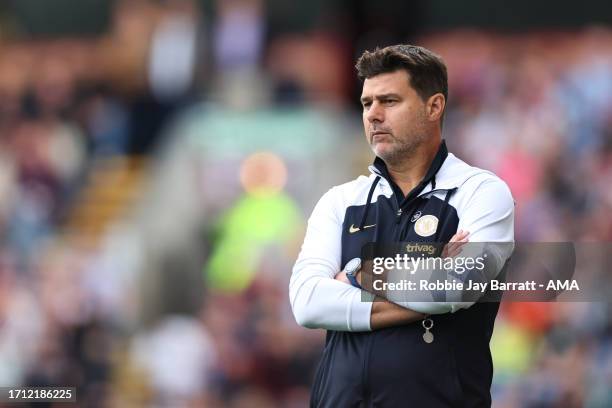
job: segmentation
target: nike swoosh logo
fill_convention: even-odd
[[[359,227],[355,227],[354,224],[352,224],[349,229],[349,233],[355,233],[361,230]],[[362,228],[364,229],[369,228],[376,226],[376,224],[371,224],[373,225],[366,225]]]

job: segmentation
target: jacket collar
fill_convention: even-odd
[[[436,176],[442,167],[449,154],[444,140],[442,140],[440,146],[425,175],[415,188],[409,192],[407,196],[404,197],[403,193],[397,184],[393,181],[385,163],[380,157],[376,157],[372,166],[369,167],[370,171],[375,174],[384,178],[398,197],[402,197],[402,202],[408,201],[421,194],[430,183],[431,185],[431,189],[436,189]]]
[[[418,195],[422,195],[435,190],[448,190],[459,187],[463,184],[470,178],[478,174],[492,174],[491,172],[475,167],[470,166],[466,163],[447,151],[445,142],[443,141],[438,152],[435,157],[423,180],[427,180],[433,173],[435,177],[427,181],[425,187]],[[369,166],[370,172],[377,176],[382,176],[396,193],[395,186],[399,189],[391,179],[386,166],[382,160],[377,157],[373,165]],[[402,193],[399,197],[403,197]]]

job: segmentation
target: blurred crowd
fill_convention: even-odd
[[[0,36],[0,355],[0,385],[68,385],[78,387],[77,399],[85,406],[306,407],[310,385],[323,345],[324,332],[299,328],[292,319],[287,293],[289,277],[312,205],[327,188],[366,172],[371,155],[361,133],[357,83],[352,68],[355,56],[370,45],[406,40],[410,30],[375,31],[363,20],[364,35],[350,35],[358,23],[294,10],[292,20],[284,21],[282,2],[251,0],[217,1],[211,9],[187,0],[153,1],[116,1],[108,31],[93,37],[32,38],[14,33]],[[494,171],[509,184],[516,202],[516,239],[523,241],[575,241],[608,242],[612,240],[612,76],[612,30],[596,27],[567,32],[507,34],[461,30],[410,38],[442,55],[449,68],[450,98],[443,131],[451,151],[470,163]],[[612,405],[612,316],[609,303],[503,303],[492,342],[495,366],[494,407],[603,407]],[[141,197],[95,232],[80,228],[74,216],[84,204],[84,193],[96,189],[100,179],[129,159],[138,158],[145,175],[140,181]],[[308,29],[300,26],[298,11],[314,20]],[[123,180],[109,181],[120,189]]]

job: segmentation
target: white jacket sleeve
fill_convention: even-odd
[[[340,331],[370,331],[370,317],[372,302],[362,301],[362,296],[370,296],[366,292],[334,279],[335,275],[340,271],[341,255],[341,238],[343,217],[338,210],[343,207],[339,202],[337,189],[332,188],[318,202],[309,220],[305,239],[291,276],[289,287],[290,304],[297,323],[308,328],[316,328]]]
[[[510,256],[513,250],[514,234],[514,201],[508,186],[500,179],[491,177],[484,180],[468,180],[463,187],[472,190],[471,194],[463,197],[456,203],[459,219],[458,230],[470,231],[469,244],[465,246],[461,256],[476,258],[486,253],[487,265],[485,276],[480,277],[484,281],[489,281],[497,276]],[[476,302],[456,301],[432,302],[395,302],[402,306],[426,314],[439,314],[451,312],[470,307]]]

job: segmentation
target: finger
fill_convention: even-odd
[[[443,256],[446,257],[452,257],[454,252],[456,251],[456,244],[454,243],[450,243],[446,245],[443,252]]]
[[[461,252],[461,245],[455,245],[450,252],[450,256],[453,257],[457,255]]]
[[[452,242],[449,242],[449,244],[446,244],[450,247],[448,248],[456,248],[460,247],[465,244],[468,240],[467,237],[461,238],[460,236],[460,238]]]
[[[448,250],[448,252],[450,252],[457,246],[457,242],[455,241],[451,242],[446,245],[446,247]]]
[[[453,257],[457,255],[458,253],[458,249],[456,248],[449,248],[449,249],[444,257]]]
[[[464,239],[468,237],[470,233],[467,231],[461,231],[460,235],[459,233],[458,235],[458,239],[460,240]]]
[[[443,255],[446,257],[452,257],[458,255],[461,251],[461,247],[463,247],[467,242],[468,244],[469,240],[466,234],[466,237],[459,240],[453,242],[449,242],[445,247],[443,251]]]
[[[460,239],[461,239],[461,232],[457,232],[457,233],[453,235],[449,241],[449,243],[452,242],[454,242]]]
[[[451,257],[456,255],[461,252],[460,249],[465,243],[469,242],[468,236],[470,235],[470,231],[465,231],[461,229],[456,232],[450,240],[448,244],[444,248],[442,252],[442,257]]]
[[[465,234],[459,237],[460,238],[453,242],[455,242],[455,244],[459,244],[463,245],[464,243],[469,242],[469,233],[465,233]]]
[[[456,247],[455,243],[448,243],[446,247],[446,251],[449,255],[450,254],[454,251]]]
[[[470,241],[466,239],[464,240],[458,241],[454,243],[453,244],[453,250],[458,250],[463,247],[463,246],[469,242]]]
[[[459,230],[456,234],[455,233],[449,242],[455,242],[463,239],[469,235],[469,232],[461,230]]]

